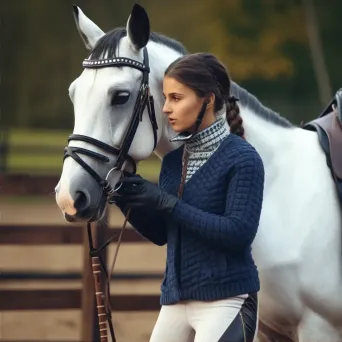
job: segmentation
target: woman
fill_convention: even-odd
[[[134,228],[153,243],[161,246],[167,243],[167,260],[164,278],[161,288],[161,311],[149,342],[187,342],[195,338],[195,342],[224,342],[253,341],[257,331],[258,304],[257,293],[260,287],[258,273],[251,254],[251,245],[257,232],[262,204],[264,181],[264,170],[262,160],[254,148],[244,140],[244,131],[235,97],[230,94],[231,83],[226,69],[212,54],[198,53],[184,56],[172,63],[166,71],[163,83],[165,102],[163,110],[176,134],[172,140],[183,140],[185,145],[169,153],[163,159],[158,186],[138,176],[126,177],[119,191],[118,205],[125,215],[130,207],[129,221]],[[231,132],[226,129],[224,117],[218,113],[226,107],[226,116]]]

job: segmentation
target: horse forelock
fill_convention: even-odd
[[[127,30],[123,27],[118,27],[108,32],[98,40],[91,52],[89,59],[93,60],[105,57],[109,58],[113,58],[118,57],[117,53],[121,39],[127,35]],[[160,33],[152,32],[150,34],[150,41],[161,44],[174,50],[182,54],[187,54],[187,51],[183,44],[179,42]]]

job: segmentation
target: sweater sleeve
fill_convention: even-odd
[[[141,207],[131,208],[129,217],[128,218],[128,222],[132,225],[134,229],[144,237],[153,243],[159,246],[164,246],[167,242],[167,230],[165,222],[165,216],[161,213],[151,208]],[[117,205],[124,215],[126,215],[128,210],[124,203],[117,203]],[[162,165],[159,178],[160,187],[163,181],[163,176],[165,172],[163,164]]]
[[[131,208],[129,217],[128,218],[128,222],[132,225],[135,230],[145,238],[154,244],[159,246],[163,246],[167,242],[166,229],[163,217],[158,213],[154,211],[143,208]],[[122,204],[118,204],[117,205],[125,216],[127,212],[127,208]]]
[[[190,205],[181,200],[177,202],[172,214],[173,219],[178,222],[182,229],[188,230],[198,234],[203,238],[207,240],[215,243],[225,248],[240,250],[251,244],[255,237],[258,228],[262,205],[264,182],[264,169],[262,161],[260,157],[255,150],[249,150],[241,154],[237,157],[233,174],[230,179],[227,190],[226,206],[224,215],[211,214]]]

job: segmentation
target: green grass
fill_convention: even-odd
[[[63,161],[63,150],[67,143],[67,138],[71,132],[65,131],[41,130],[14,129],[9,132],[9,154],[7,160],[8,173],[15,173],[46,174],[54,174],[58,175],[61,173]],[[156,180],[159,174],[160,168],[160,162],[155,156],[151,156],[148,160],[140,162],[138,167],[138,171],[142,176],[152,180]],[[40,146],[43,146],[56,149],[56,153],[49,153],[43,154],[39,152]],[[31,152],[24,154],[24,147],[31,147]],[[38,153],[32,153],[32,148],[36,149]],[[20,151],[14,152],[14,148],[20,148]]]
[[[61,156],[41,155],[32,155],[10,154],[8,160],[8,165],[9,173],[13,173],[17,172],[35,174],[48,174],[57,175],[61,173],[62,169],[62,164],[63,162]],[[153,158],[149,160],[140,162],[138,166],[138,172],[140,175],[149,179],[154,179],[159,176],[160,166],[160,161]]]
[[[37,146],[60,147],[63,152],[63,148],[67,145],[67,137],[73,132],[69,131],[47,130],[39,130],[17,129],[12,129],[9,134],[9,140],[10,146],[24,146],[26,145]]]
[[[35,170],[39,173],[45,172],[52,173],[56,174],[61,172],[63,160],[62,159],[62,153],[60,156],[54,155],[19,154],[10,153],[7,160],[7,166],[10,172],[15,170],[19,170],[23,171],[27,170],[27,172],[34,172]]]

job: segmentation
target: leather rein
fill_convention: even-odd
[[[154,102],[153,97],[150,92],[149,81],[149,75],[150,71],[148,53],[146,47],[143,50],[143,64],[137,61],[126,57],[121,57],[102,59],[86,59],[82,62],[84,68],[122,67],[126,66],[140,70],[143,74],[142,80],[140,88],[129,124],[127,128],[120,148],[113,147],[101,141],[85,135],[73,134],[69,135],[68,142],[75,140],[82,141],[95,146],[109,153],[117,156],[117,160],[104,179],[81,158],[79,154],[85,155],[95,159],[101,162],[109,162],[109,158],[102,154],[83,148],[71,146],[67,146],[64,150],[64,158],[71,157],[85,169],[95,180],[102,189],[102,195],[109,204],[114,203],[114,197],[121,184],[115,188],[112,187],[108,180],[110,173],[115,170],[119,171],[122,179],[123,175],[122,167],[126,161],[130,162],[133,167],[133,173],[136,173],[136,164],[134,160],[128,153],[139,124],[142,120],[144,110],[147,107],[149,117],[152,127],[154,138],[154,150],[157,144],[157,133],[158,127],[155,114]],[[109,244],[113,240],[115,236],[113,236],[99,248],[94,247],[91,229],[91,225],[92,217],[87,223],[87,228],[89,247],[89,253],[91,257],[94,279],[100,338],[101,342],[108,342],[107,329],[108,324],[112,341],[116,342],[116,339],[112,321],[110,298],[110,285],[111,277],[115,264],[122,237],[123,232],[126,226],[130,211],[128,211],[118,239],[113,261],[109,272],[108,273],[100,254]],[[106,277],[105,286],[103,286],[101,279],[101,269]]]

